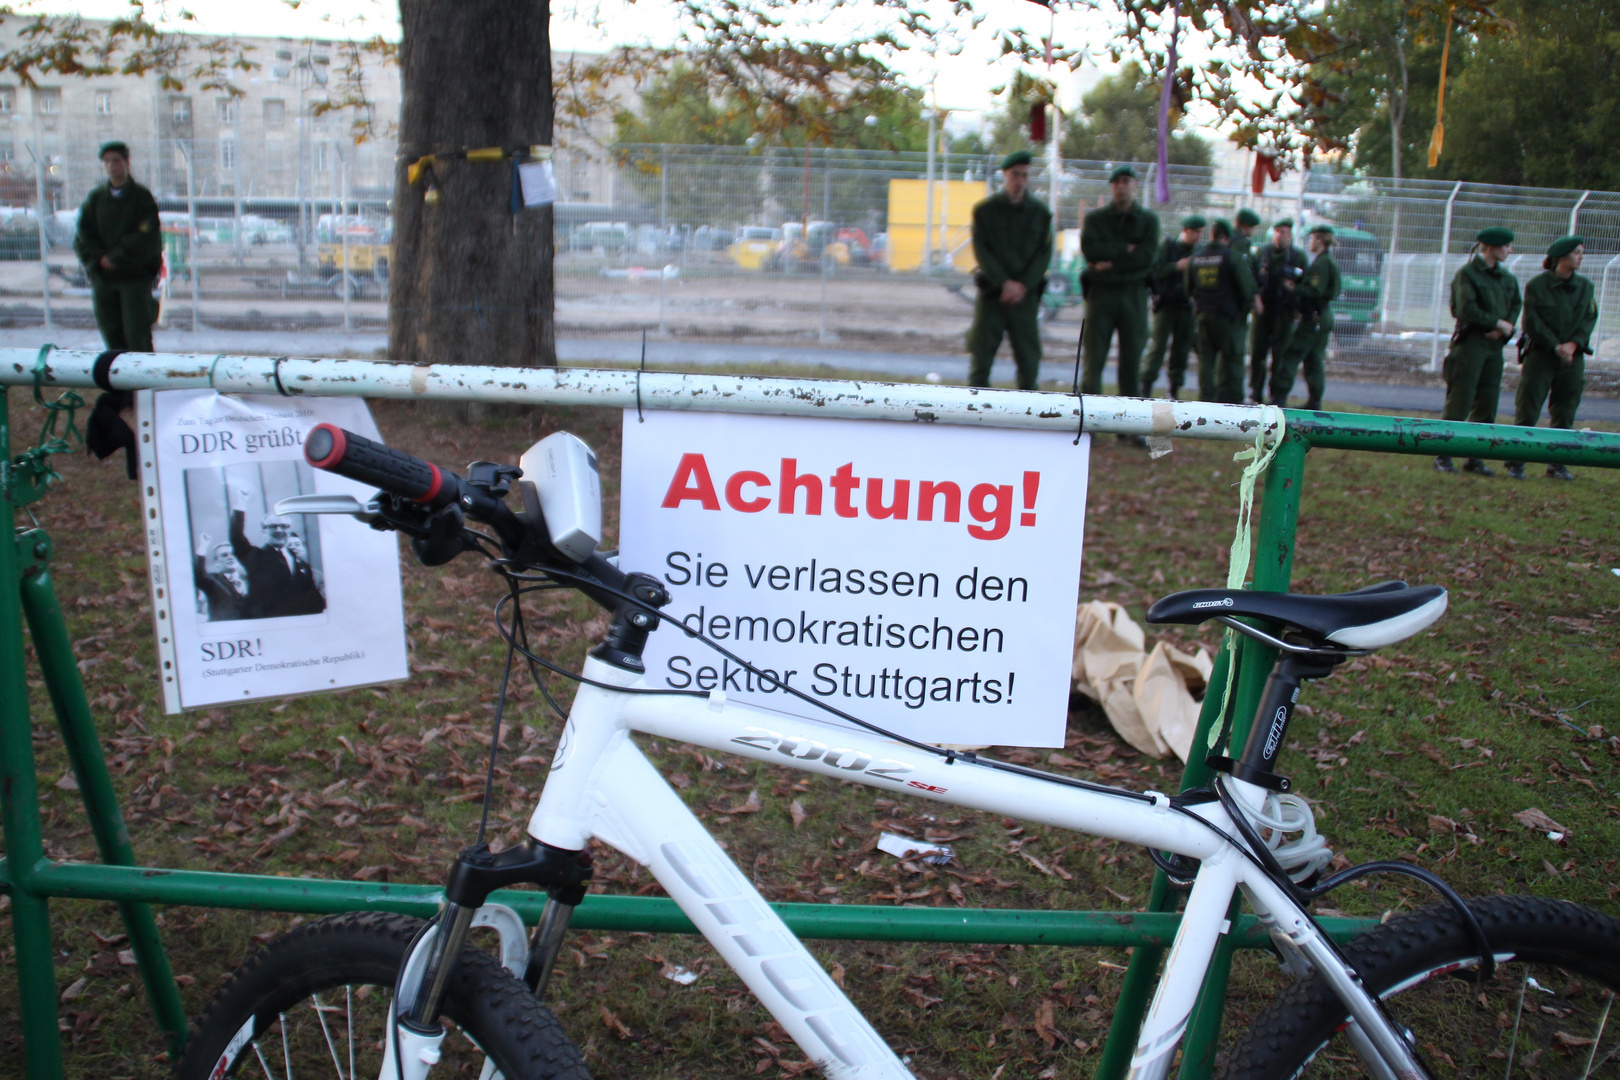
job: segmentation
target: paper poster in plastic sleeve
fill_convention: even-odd
[[[137,395],[137,419],[152,598],[165,707],[168,712],[256,699],[316,693],[407,678],[408,667],[397,539],[345,515],[278,514],[275,504],[294,495],[348,493],[363,501],[373,493],[362,484],[314,469],[303,459],[303,438],[316,423],[329,422],[375,439],[380,436],[363,400],[224,395],[210,390],[143,391]]]

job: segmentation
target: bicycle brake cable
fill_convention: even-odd
[[[761,679],[775,684],[789,695],[880,736],[945,759],[949,763],[961,760],[996,770],[1135,801],[1155,801],[1149,795],[979,756],[975,753],[944,749],[900,734],[846,712],[819,700],[764,672],[702,633],[681,623],[639,598],[589,577],[558,567],[541,567],[544,577],[567,579],[590,585],[595,589],[616,597],[664,621],[679,626],[680,630]],[[707,691],[694,690],[624,687],[599,682],[551,663],[520,646],[519,652],[557,673],[586,685],[626,693],[708,697]],[[544,579],[507,572],[519,580],[539,581]],[[509,599],[525,590],[517,590],[497,603],[497,609]],[[497,629],[507,637],[502,621],[497,617]]]

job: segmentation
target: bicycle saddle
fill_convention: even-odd
[[[1330,643],[1353,649],[1375,649],[1407,638],[1433,624],[1446,610],[1448,598],[1445,588],[1434,585],[1411,587],[1400,581],[1388,581],[1345,594],[1313,595],[1226,589],[1199,589],[1177,592],[1159,600],[1147,611],[1146,622],[1195,624],[1223,616],[1247,616],[1282,624],[1301,632],[1323,645]]]

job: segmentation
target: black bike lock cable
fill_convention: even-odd
[[[495,709],[487,767],[482,811],[474,847],[484,845],[493,796],[496,763],[500,746],[502,723],[515,655],[515,643],[509,640],[503,672]]]
[[[1451,906],[1480,954],[1482,979],[1489,979],[1495,970],[1494,954],[1481,924],[1461,896],[1445,881],[1422,867],[1395,861],[1379,861],[1357,865],[1326,879],[1313,888],[1306,888],[1292,881],[1253,828],[1242,808],[1226,787],[1223,777],[1217,776],[1214,781],[1215,791],[1239,832],[1255,851],[1262,869],[1278,884],[1288,890],[1301,907],[1346,883],[1375,873],[1391,873],[1409,876],[1430,886]]]

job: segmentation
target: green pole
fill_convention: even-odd
[[[1163,946],[1146,945],[1133,948],[1094,1080],[1121,1080],[1126,1074],[1165,950]],[[1220,706],[1229,674],[1230,658],[1223,649],[1216,658],[1195,731],[1191,756],[1183,774],[1180,791],[1208,784],[1211,773],[1202,750],[1208,744],[1209,732],[1220,725]],[[1170,892],[1168,876],[1156,870],[1150,890],[1146,911],[1156,913],[1175,910],[1180,894]]]
[[[5,389],[0,387],[0,518],[5,524],[0,540],[0,822],[3,826],[9,863],[13,868],[11,923],[15,949],[26,1075],[30,1080],[61,1080],[62,1059],[57,1020],[57,994],[47,900],[30,892],[25,877],[44,857],[27,686],[22,619],[18,594],[19,564],[11,499],[15,480],[10,455],[9,404]]]
[[[1310,445],[1297,435],[1289,435],[1279,448],[1265,476],[1255,558],[1253,588],[1262,591],[1286,591],[1290,586],[1306,454]],[[1223,1017],[1227,986],[1237,943],[1230,932],[1220,938],[1189,1022],[1183,1048],[1179,1080],[1205,1080],[1212,1075]],[[1244,637],[1234,700],[1235,711],[1229,752],[1235,755],[1244,744],[1266,680],[1276,659],[1276,650]],[[1238,924],[1239,898],[1234,896],[1228,915],[1234,927]]]
[[[29,876],[37,894],[87,900],[128,900],[211,908],[327,914],[354,911],[389,911],[425,918],[438,912],[443,899],[443,886],[299,878],[107,865],[99,863],[46,863]],[[773,907],[797,936],[816,939],[1070,946],[1169,945],[1181,918],[1175,913],[1001,909],[897,908],[891,905],[831,905],[824,903],[772,903]],[[698,929],[671,899],[594,893],[582,902],[569,925],[592,930],[696,934]],[[545,893],[501,889],[489,900],[512,907],[528,924],[538,923],[545,905]],[[1343,917],[1318,920],[1335,941],[1346,941],[1379,925],[1377,919]],[[1234,936],[1242,948],[1269,948],[1270,940],[1256,918],[1247,915],[1235,923]],[[0,890],[5,889],[11,867],[0,857]]]
[[[22,576],[21,596],[35,650],[103,863],[126,866],[136,865],[131,840],[121,814],[74,655],[70,638],[48,568],[50,544],[43,530],[35,529],[21,534],[18,546],[33,564]],[[151,909],[147,904],[122,901],[119,906],[156,1019],[168,1036],[171,1055],[178,1056],[187,1035],[188,1022]]]

